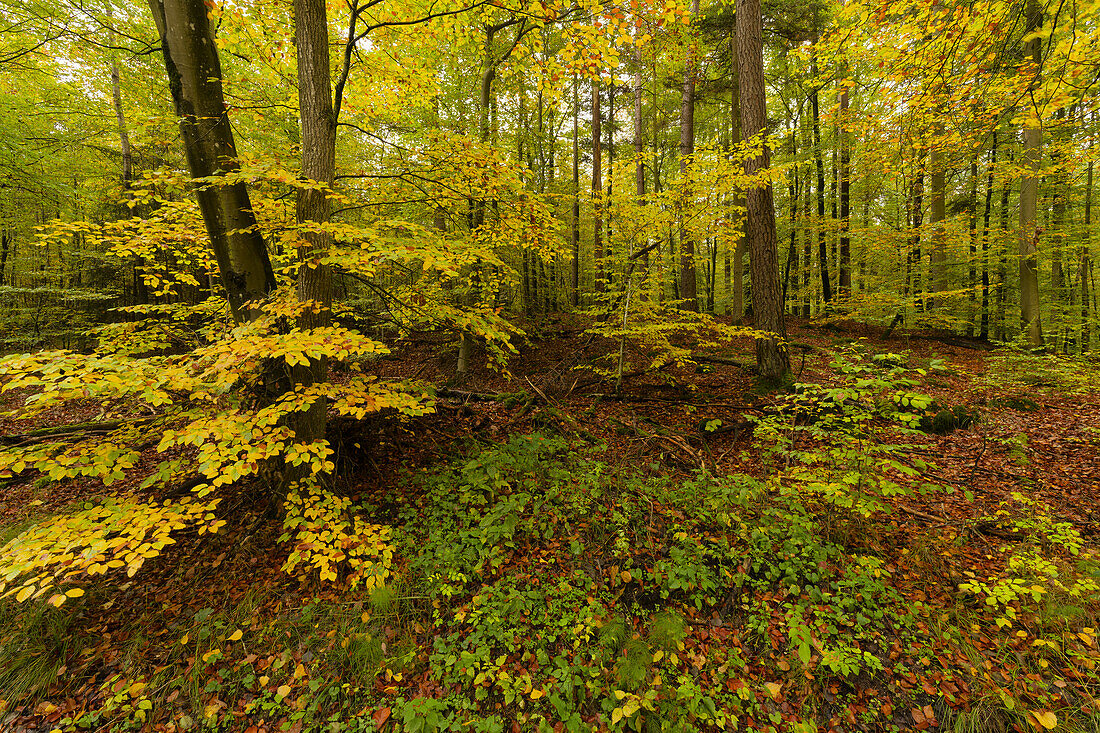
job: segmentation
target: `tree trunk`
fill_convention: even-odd
[[[132,155],[130,140],[121,97],[120,78],[120,70],[116,54],[112,52],[110,58],[110,70],[112,97],[112,102],[115,114],[120,146],[122,165],[121,171],[123,187],[129,189],[133,180]],[[108,23],[111,27],[109,34],[109,40],[112,46],[115,40],[113,26],[113,9],[111,0],[105,0],[105,12]]]
[[[930,245],[930,279],[929,290],[931,294],[927,301],[927,309],[932,309],[943,304],[942,299],[933,294],[947,291],[946,274],[946,198],[945,191],[946,179],[943,153],[939,148],[943,133],[941,125],[937,127],[928,158],[931,185],[930,208],[931,240]]]
[[[1078,257],[1078,273],[1080,284],[1080,353],[1087,353],[1090,349],[1089,278],[1091,258],[1090,246],[1091,242],[1091,229],[1092,195],[1094,179],[1094,162],[1090,156],[1087,166],[1086,183],[1084,198],[1083,234]]]
[[[644,209],[646,202],[646,178],[644,157],[645,153],[644,143],[645,139],[643,108],[643,79],[641,63],[641,50],[639,47],[636,59],[638,64],[634,80],[634,141],[635,163],[635,191],[638,206]],[[643,282],[649,271],[649,255],[647,251],[643,260]],[[648,237],[642,244],[643,248],[648,248],[650,241]],[[624,283],[624,288],[629,287],[629,283]]]
[[[997,131],[993,130],[987,175],[982,237],[982,290],[981,317],[979,337],[985,341],[989,336],[990,310],[990,281],[989,242],[994,174],[996,164],[998,146]]]
[[[695,240],[683,220],[688,213],[683,208],[691,205],[692,192],[688,180],[688,170],[691,158],[694,154],[694,123],[695,87],[698,63],[693,45],[689,45],[685,62],[684,80],[682,86],[680,124],[680,171],[684,193],[680,198],[681,204],[679,228],[680,246],[681,297],[685,302],[683,308],[690,311],[698,311],[697,286],[695,258]],[[699,0],[691,0],[691,16],[693,23],[699,18]],[[689,37],[689,44],[694,44],[694,37]]]
[[[793,165],[789,178],[789,218],[790,226],[788,254],[783,273],[782,296],[785,310],[788,306],[788,294],[792,268],[796,268],[798,261],[798,253],[796,243],[797,234],[798,170],[797,165]],[[791,159],[796,160],[797,153],[796,132],[797,120],[793,120],[789,138]],[[797,291],[797,283],[798,271],[795,269],[795,291]],[[797,314],[797,308],[792,308],[792,312]],[[793,298],[797,300],[797,293]]]
[[[1040,310],[1040,300],[1038,278],[1038,248],[1037,205],[1042,136],[1041,123],[1036,119],[1035,124],[1023,123],[1023,145],[1021,165],[1025,172],[1021,181],[1018,242],[1022,326],[1032,347],[1041,347],[1044,342]],[[1036,85],[1041,65],[1041,39],[1037,36],[1026,42],[1025,57],[1030,56],[1035,67],[1032,88]],[[1028,0],[1026,10],[1028,33],[1034,33],[1042,26],[1042,11],[1035,0]]]
[[[332,276],[330,267],[320,263],[320,258],[327,254],[332,244],[332,234],[321,230],[329,220],[331,212],[329,193],[335,176],[336,117],[334,109],[330,73],[329,35],[325,0],[294,0],[299,100],[301,127],[302,176],[309,181],[323,184],[323,188],[298,188],[296,219],[302,230],[299,234],[297,255],[299,264],[297,294],[300,303],[312,302],[315,308],[304,308],[296,321],[302,331],[329,326],[331,322]],[[299,414],[293,425],[298,441],[305,442],[324,438],[326,418],[325,399],[317,399],[306,412]],[[296,386],[306,386],[327,381],[327,360],[322,357],[311,359],[308,366],[296,366],[291,373]]]
[[[191,176],[201,178],[234,172],[239,168],[233,135],[222,90],[220,61],[203,0],[148,0],[160,37],[167,74]],[[196,190],[195,194],[218,265],[222,283],[235,321],[239,323],[255,318],[260,312],[255,304],[264,299],[275,287],[274,274],[263,238],[258,229],[248,193],[243,183],[210,184]]]
[[[910,191],[911,221],[910,249],[908,262],[911,269],[912,292],[916,311],[920,312],[924,310],[921,273],[922,264],[921,231],[923,224],[924,165],[923,158],[918,166],[918,170],[912,182]]]
[[[1000,239],[998,269],[997,307],[996,327],[997,339],[1004,341],[1007,337],[1007,274],[1009,202],[1011,185],[1007,179],[1002,187],[1000,206],[1001,210],[999,230],[1001,234]],[[1014,157],[1011,146],[1008,150],[1008,166],[1012,165]]]
[[[745,233],[746,226],[743,221],[738,229],[734,246],[732,269],[732,282],[728,312],[736,321],[744,317],[744,255],[746,238]],[[735,31],[731,41],[731,54],[733,58],[731,73],[731,147],[738,148],[743,140],[742,127],[740,89]],[[738,187],[735,191],[732,203],[739,217],[745,205],[744,192]]]
[[[601,294],[605,289],[605,281],[603,269],[604,259],[602,240],[602,203],[601,138],[600,99],[600,81],[597,75],[592,81],[591,125],[592,129],[592,195],[594,220],[593,225],[593,244],[595,291]]]
[[[578,79],[574,73],[573,84],[573,151],[572,168],[573,198],[571,232],[572,246],[573,255],[571,273],[571,289],[570,298],[572,307],[577,307],[579,303],[580,236],[579,149],[579,114]]]
[[[772,186],[769,182],[764,185],[754,185],[747,193],[748,225],[747,229],[752,273],[752,298],[755,327],[760,330],[770,332],[773,336],[756,339],[757,366],[764,379],[779,380],[789,371],[788,354],[780,342],[786,337],[783,307],[780,289],[777,249],[777,239]],[[739,81],[742,85],[741,96],[742,122],[746,136],[763,142],[766,134],[766,95],[763,70],[762,21],[760,0],[736,0]],[[751,176],[759,174],[770,166],[770,154],[767,145],[763,143],[761,153],[745,161],[746,174]]]
[[[839,94],[840,177],[839,188],[840,229],[838,275],[838,293],[843,302],[851,298],[850,234],[850,182],[851,142],[847,128],[848,96],[848,87],[843,85]]]
[[[977,295],[977,215],[978,177],[978,160],[976,156],[970,163],[970,187],[968,200],[969,216],[968,228],[969,238],[968,279],[968,303],[966,333],[968,337],[973,337]]]
[[[827,241],[825,227],[825,179],[823,153],[821,141],[820,125],[819,92],[815,86],[810,95],[812,118],[813,142],[817,180],[817,219],[819,266],[822,287],[821,291],[826,310],[830,308],[832,292],[828,261]],[[811,51],[811,75],[816,78],[818,73],[816,57],[816,51]]]

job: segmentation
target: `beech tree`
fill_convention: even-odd
[[[168,81],[191,174],[194,179],[215,179],[236,172],[239,166],[234,137],[222,90],[222,69],[207,13],[207,5],[201,0],[148,0],[159,32]],[[275,288],[273,269],[244,182],[211,180],[199,182],[195,192],[231,309],[237,322],[257,317],[259,311],[256,305]]]

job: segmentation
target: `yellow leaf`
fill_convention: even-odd
[[[259,678],[260,685],[264,687],[269,683],[270,679],[267,675],[264,675]]]
[[[540,689],[538,690],[534,690],[529,696],[531,700],[537,700],[545,695],[545,691]]]
[[[616,724],[622,719],[623,713],[622,708],[615,708],[612,713],[612,724]]]
[[[227,639],[232,642],[240,640],[243,636],[243,632],[239,629],[238,629],[233,632],[233,634]]]
[[[77,598],[83,596],[86,592],[81,588],[72,588],[66,591],[65,595],[70,598]]]
[[[303,664],[299,663],[296,668],[293,675],[295,679],[300,679],[306,675],[306,670]]]
[[[284,684],[278,688],[276,692],[278,697],[285,698],[290,693],[291,689],[289,686]]]
[[[65,600],[65,596],[61,594],[55,594],[48,600],[48,604],[56,607],[60,607]]]
[[[767,690],[770,696],[774,699],[778,699],[779,692],[781,691],[782,685],[778,683],[772,683],[764,683],[764,686]]]
[[[629,571],[624,570],[620,573],[623,583],[632,581],[632,576]]]
[[[32,586],[26,586],[17,593],[16,598],[17,602],[23,602],[33,594],[35,590],[35,586],[31,585]]]
[[[1032,710],[1031,712],[1042,727],[1048,729],[1052,729],[1056,727],[1057,723],[1057,715],[1051,711],[1038,711]]]

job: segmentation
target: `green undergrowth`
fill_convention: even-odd
[[[899,522],[894,503],[950,492],[925,477],[932,468],[908,451],[933,406],[920,381],[936,364],[911,369],[904,354],[875,355],[856,346],[837,357],[831,384],[798,384],[756,423],[755,447],[765,462],[765,476],[676,475],[657,465],[613,465],[604,449],[551,434],[518,435],[500,445],[474,445],[451,464],[407,475],[388,509],[394,561],[385,585],[334,593],[303,585],[292,597],[262,586],[174,615],[154,611],[125,623],[107,652],[84,625],[85,616],[111,603],[111,590],[97,586],[59,609],[36,602],[0,606],[0,708],[32,707],[60,731],[190,730],[379,731],[774,731],[942,729],[988,733],[1018,729],[1100,731],[1098,627],[1100,560],[1081,530],[1023,491],[966,519],[926,530]],[[373,522],[384,513],[356,503]]]

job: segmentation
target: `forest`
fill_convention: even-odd
[[[1092,0],[130,0],[0,0],[0,731],[487,732],[703,731],[1100,731],[1100,337],[1092,200],[1100,118],[1100,2]]]

